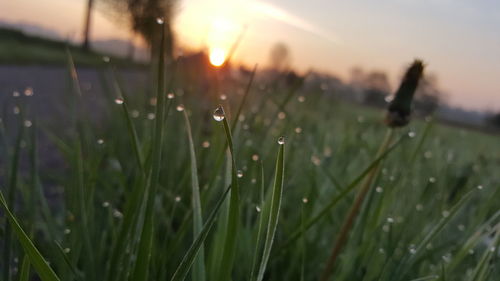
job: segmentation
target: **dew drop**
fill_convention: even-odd
[[[430,183],[435,183],[436,182],[436,178],[432,177],[430,177],[429,180]]]
[[[252,178],[251,181],[252,184],[256,184],[257,181],[256,178]]]
[[[64,253],[67,253],[65,254],[70,253],[71,249],[70,248],[66,248],[62,251],[64,251]]]
[[[257,154],[253,154],[252,157],[253,162],[254,161],[258,161],[259,159],[259,155]]]
[[[157,25],[158,24],[163,25],[164,23],[164,18],[160,17],[156,18]]]
[[[180,202],[181,201],[181,197],[180,196],[176,196],[174,200],[176,201],[174,202]]]
[[[134,118],[138,118],[140,114],[141,113],[137,110],[132,110],[131,112],[131,116]]]
[[[303,103],[305,101],[305,97],[303,96],[298,96],[297,100],[301,103]]]
[[[124,103],[124,102],[123,98],[117,98],[114,100],[116,104],[121,105]]]
[[[279,137],[277,142],[279,143],[277,144],[284,145],[285,143],[285,139],[282,135],[281,137]]]
[[[33,88],[29,87],[27,87],[24,91],[24,95],[27,96],[33,96],[34,94]]]
[[[305,198],[302,198],[302,202],[305,204],[307,204],[309,201],[307,197],[303,197]]]
[[[175,97],[174,93],[168,93],[167,95],[167,99],[174,99]]]
[[[102,139],[98,139],[97,142],[97,144],[101,145],[104,144],[104,140]]]
[[[243,172],[240,170],[237,171],[237,176],[238,178],[242,178],[243,176]]]
[[[14,97],[19,97],[20,95],[21,94],[17,91],[14,91],[12,95]]]
[[[300,134],[302,132],[302,128],[300,127],[296,127],[295,129],[295,133]]]
[[[179,113],[180,112],[184,111],[185,108],[183,104],[178,104],[180,105],[177,105],[176,109]]]
[[[224,94],[222,94],[219,96],[220,100],[224,101],[227,100],[227,96]]]
[[[321,159],[317,156],[316,155],[312,155],[311,158],[311,162],[316,166],[320,166],[321,162]]]
[[[223,121],[225,117],[225,113],[223,108],[221,107],[223,106],[220,106],[214,111],[213,116],[214,120],[218,122]]]
[[[262,212],[261,211],[261,208],[258,206],[255,207],[255,208],[258,213]]]
[[[123,217],[123,213],[116,209],[114,209],[113,212],[113,217],[117,218],[118,219],[124,218]]]
[[[282,120],[286,118],[286,113],[282,112],[280,112],[278,113],[278,117],[281,121]]]
[[[28,128],[32,126],[32,121],[28,120],[25,120],[24,122],[24,126]]]
[[[422,204],[417,204],[415,207],[417,211],[422,211],[424,207],[423,206]]]
[[[471,249],[468,251],[469,255],[472,255],[476,252],[472,249]]]
[[[413,253],[414,255],[417,251],[415,247],[415,245],[411,244],[408,248],[409,253],[413,255]]]
[[[393,222],[394,224],[394,219],[392,217],[388,217],[387,220],[387,222],[392,224]]]
[[[458,230],[463,232],[465,229],[465,225],[461,224],[457,226]]]
[[[377,187],[376,188],[376,192],[378,193],[382,193],[383,192],[383,188],[379,186]]]
[[[482,190],[483,188],[483,186],[482,185],[478,185],[477,188],[478,190]]]
[[[67,228],[66,229],[65,228],[63,232],[66,236],[67,235],[71,233],[71,229]]]
[[[446,210],[445,209],[442,213],[442,216],[446,218],[447,217],[450,215],[450,212]]]
[[[408,135],[410,138],[414,138],[416,135],[417,134],[413,131],[410,131],[408,134]]]
[[[147,119],[150,120],[154,120],[155,118],[155,113],[148,113],[147,115]]]
[[[107,208],[111,205],[110,204],[108,201],[104,201],[102,204],[102,207]]]
[[[102,58],[103,62],[108,63],[110,62],[110,57],[106,56],[103,56]]]
[[[202,141],[202,146],[203,148],[207,148],[210,147],[210,142],[208,141],[204,141],[203,143]]]

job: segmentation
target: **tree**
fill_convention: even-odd
[[[278,71],[279,72],[283,72],[288,68],[290,61],[290,55],[288,47],[283,43],[279,42],[274,45],[271,49],[270,54],[270,65],[273,69]]]
[[[87,4],[87,8],[85,14],[85,18],[83,35],[83,39],[82,48],[85,50],[89,50],[90,46],[90,35],[91,17],[93,8],[94,0],[88,0]]]
[[[154,58],[158,52],[160,36],[159,27],[157,19],[161,18],[164,22],[162,26],[165,28],[166,44],[166,52],[167,58],[172,58],[173,54],[174,38],[173,33],[171,28],[172,20],[176,3],[176,0],[102,0],[106,6],[107,14],[121,22],[126,21],[130,26],[133,32],[140,34],[147,44],[151,52],[151,58]]]
[[[415,95],[415,109],[417,113],[425,116],[433,113],[439,106],[442,101],[444,95],[442,91],[439,89],[437,76],[433,74],[424,75],[420,82]]]

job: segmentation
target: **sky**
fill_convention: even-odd
[[[269,49],[278,42],[286,43],[290,50],[292,67],[304,72],[312,68],[331,73],[347,81],[353,67],[360,67],[366,71],[383,70],[389,74],[394,89],[397,85],[405,66],[415,58],[422,58],[427,64],[426,72],[437,75],[439,86],[446,94],[446,101],[452,105],[475,110],[500,110],[500,3],[496,0],[278,0],[260,1],[256,0],[179,0],[174,25],[178,42],[193,49],[204,48],[228,51],[239,35],[243,33],[243,38],[233,58],[237,63],[265,65],[269,58]],[[80,40],[85,0],[1,0],[0,5],[0,21],[27,22],[58,31],[64,37]],[[121,39],[128,40],[132,37],[126,26],[111,21],[97,9],[93,17],[92,39]]]

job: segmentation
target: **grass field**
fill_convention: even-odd
[[[0,150],[8,165],[2,193],[1,238],[3,242],[1,280],[47,280],[218,280],[318,280],[362,182],[372,173],[374,178],[329,280],[491,280],[498,280],[500,269],[498,250],[500,233],[500,150],[497,137],[446,127],[429,120],[413,120],[408,127],[394,130],[387,153],[376,159],[376,153],[388,130],[383,121],[384,112],[344,103],[322,92],[295,91],[289,86],[274,87],[252,84],[246,92],[248,81],[220,82],[218,91],[178,90],[180,86],[159,72],[158,95],[152,99],[145,94],[122,93],[117,82],[107,94],[108,109],[101,123],[89,122],[92,112],[80,107],[85,95],[80,95],[77,80],[72,80],[75,90],[67,101],[71,126],[65,134],[51,128],[50,124],[38,124],[30,113],[30,96],[11,97],[21,113],[13,116],[15,126],[1,126],[2,146]],[[65,165],[44,166],[37,144],[39,137],[50,138]],[[220,104],[225,109],[214,112]],[[3,114],[13,114],[9,107]]]
[[[92,51],[85,51],[71,43],[43,38],[25,34],[19,31],[0,27],[0,64],[29,65],[66,65],[67,62],[65,49],[69,48],[73,55],[75,62],[80,66],[87,66],[98,67],[102,65],[102,54]],[[126,59],[110,56],[117,66],[142,66]]]

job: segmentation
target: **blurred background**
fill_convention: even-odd
[[[204,63],[208,68],[224,68],[228,76],[251,70],[255,64],[259,64],[258,79],[270,78],[269,73],[285,73],[291,71],[306,77],[306,86],[319,87],[349,101],[383,108],[397,86],[407,62],[416,56],[427,63],[426,76],[417,95],[417,111],[422,115],[434,114],[441,120],[452,124],[489,130],[500,125],[500,83],[497,77],[500,72],[500,39],[497,28],[500,23],[500,12],[495,1],[437,0],[411,1],[389,0],[371,1],[276,0],[272,1],[144,0],[17,0],[0,2],[0,90],[3,96],[31,87],[39,91],[55,93],[62,91],[53,83],[47,83],[66,62],[64,46],[70,44],[78,68],[82,68],[84,84],[98,92],[92,69],[102,66],[102,56],[110,57],[136,80],[144,80],[142,68],[156,52],[158,33],[153,31],[158,17],[164,18],[168,32],[168,56],[172,58],[182,57],[195,68]]]

